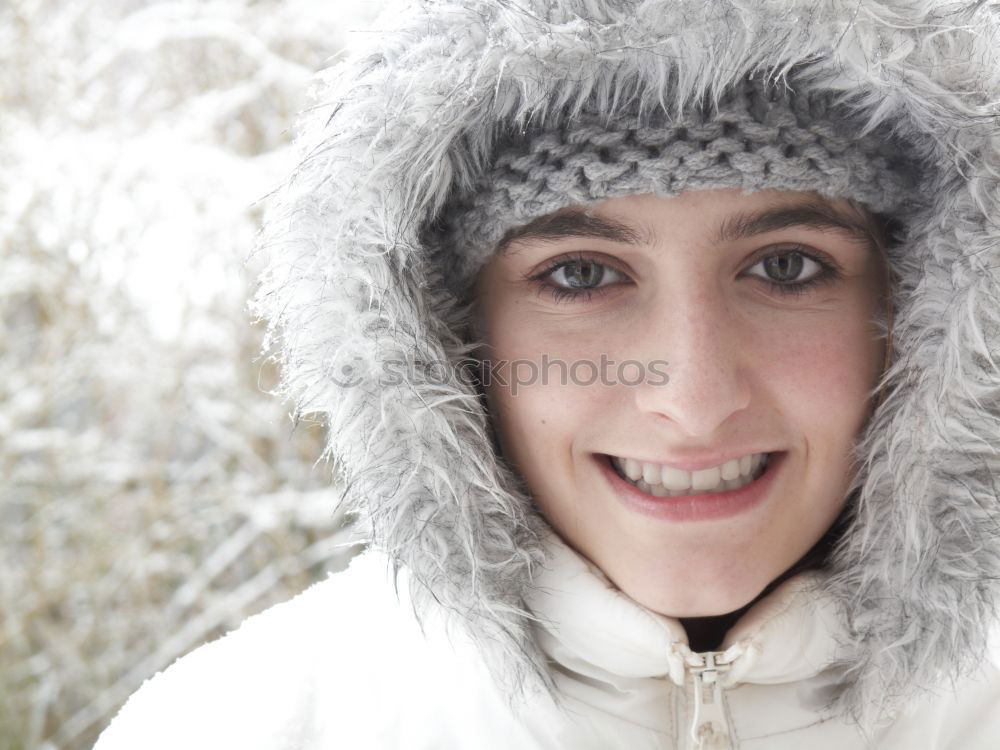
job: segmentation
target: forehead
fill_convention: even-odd
[[[692,191],[669,197],[646,194],[620,197],[587,206],[579,204],[570,205],[508,231],[498,244],[497,252],[502,255],[511,254],[531,243],[548,243],[570,238],[598,238],[630,245],[655,245],[665,229],[683,215],[697,210],[699,221],[705,221],[713,244],[730,243],[757,235],[793,227],[800,227],[837,234],[850,241],[867,244],[871,242],[871,229],[866,217],[845,200],[829,200],[813,192],[802,192],[769,190],[748,194],[731,189]]]

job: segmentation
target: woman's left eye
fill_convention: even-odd
[[[557,301],[569,299],[590,298],[594,292],[602,293],[607,287],[627,278],[622,272],[606,264],[585,256],[580,255],[569,258],[557,259],[540,272],[528,277],[531,281],[539,282],[542,291],[549,294]]]
[[[814,288],[833,281],[841,277],[839,269],[835,266],[811,255],[798,246],[793,246],[770,254],[755,263],[749,270],[761,267],[765,275],[751,274],[762,279],[771,290],[783,295],[799,296]],[[815,268],[802,279],[802,273],[810,270],[810,266]]]

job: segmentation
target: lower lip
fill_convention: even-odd
[[[594,454],[597,463],[618,497],[625,506],[634,511],[652,518],[674,522],[683,522],[721,520],[746,512],[763,503],[783,462],[786,452],[770,454],[765,472],[755,480],[742,488],[692,496],[656,497],[645,493],[621,478],[612,466],[610,456]]]

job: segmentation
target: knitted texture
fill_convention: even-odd
[[[854,198],[878,213],[896,213],[906,202],[907,193],[917,184],[912,161],[900,159],[891,143],[877,135],[854,138],[848,116],[832,108],[829,96],[815,92],[798,96],[793,89],[765,88],[760,81],[748,79],[724,98],[715,114],[704,107],[690,108],[681,119],[645,122],[634,114],[611,119],[592,110],[582,112],[573,123],[553,130],[536,130],[514,135],[501,143],[491,168],[478,183],[472,195],[456,200],[443,219],[445,230],[438,244],[451,250],[454,258],[446,282],[457,294],[466,289],[503,236],[510,229],[574,203],[590,203],[631,194],[653,193],[668,196],[694,189],[737,187],[747,192],[769,189],[817,192],[829,198]]]

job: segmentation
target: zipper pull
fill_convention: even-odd
[[[699,661],[693,664],[689,661],[687,667],[693,679],[694,691],[693,716],[690,731],[692,747],[701,750],[731,750],[733,746],[724,693],[720,681],[721,674],[730,668],[729,663],[718,660],[723,656],[723,652],[706,652],[704,653],[692,653],[689,658]]]

